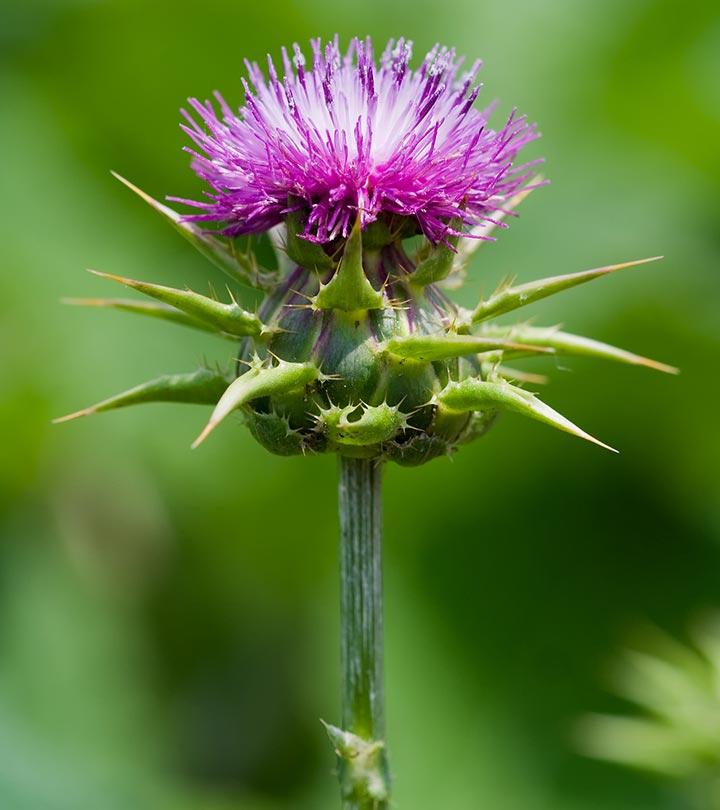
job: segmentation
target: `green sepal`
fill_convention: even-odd
[[[172,402],[198,404],[216,404],[228,386],[228,377],[222,373],[205,368],[201,368],[195,372],[161,376],[155,379],[141,384],[89,407],[68,415],[55,419],[53,423],[60,423],[96,413],[113,410],[136,404],[155,402]]]
[[[207,233],[195,224],[184,220],[178,213],[153,198],[116,172],[112,172],[113,176],[139,196],[161,215],[204,256],[235,281],[248,286],[266,290],[272,288],[276,282],[276,275],[257,263],[254,252],[242,253],[237,250],[235,243]]]
[[[235,301],[227,304],[189,290],[182,290],[91,270],[94,275],[117,282],[176,308],[197,319],[207,323],[218,331],[237,336],[258,336],[263,330],[263,325],[258,316],[241,308]]]
[[[66,305],[113,309],[143,315],[178,324],[214,334],[220,334],[224,337],[232,337],[224,333],[221,333],[211,325],[193,317],[169,305],[159,302],[136,301],[132,299],[112,298],[64,298],[60,301]]]
[[[295,430],[291,428],[288,418],[271,411],[266,413],[247,409],[246,416],[247,424],[254,438],[269,451],[279,456],[289,456],[304,453],[310,449],[301,431]]]
[[[329,440],[338,444],[352,446],[369,446],[389,440],[407,426],[407,415],[401,412],[398,406],[390,406],[386,402],[376,406],[358,405],[350,405],[343,408],[334,405],[326,409],[321,409],[319,417],[317,418],[318,428],[326,434]],[[356,419],[350,419],[360,408],[361,413]]]
[[[524,351],[546,353],[552,353],[552,349],[526,345],[500,337],[491,337],[453,334],[433,335],[418,334],[409,336],[393,337],[384,342],[380,347],[381,351],[386,351],[403,358],[430,361],[442,360],[494,350]]]
[[[403,466],[411,467],[421,465],[441,456],[449,456],[455,447],[444,437],[431,435],[424,432],[419,432],[407,438],[403,437],[403,441],[389,441],[382,446],[385,457]]]
[[[468,378],[460,382],[451,382],[432,399],[436,404],[451,411],[464,412],[495,410],[507,410],[516,412],[598,445],[614,452],[615,450],[584,431],[530,393],[503,380],[490,382],[474,378]]]
[[[388,800],[390,792],[384,754],[384,741],[368,741],[354,734],[321,721],[325,728],[336,754],[341,762],[341,786],[343,798],[347,800],[370,800],[374,802],[384,802]]]
[[[337,309],[345,311],[357,311],[383,308],[383,294],[373,288],[364,271],[363,262],[362,236],[359,216],[346,242],[344,252],[337,269],[331,280],[325,285],[321,284],[319,292],[312,300],[312,304],[315,309]]]
[[[450,274],[457,253],[456,249],[460,239],[459,235],[448,234],[445,240],[433,246],[427,255],[421,260],[408,280],[414,286],[423,287],[443,280]],[[462,225],[461,221],[457,219],[451,222],[450,228],[457,231]]]
[[[219,400],[207,425],[192,445],[194,449],[232,412],[256,398],[282,394],[302,387],[323,377],[317,367],[311,363],[293,363],[281,361],[276,366],[261,368],[253,364],[248,371],[233,381],[224,392]]]
[[[559,292],[626,268],[632,267],[655,261],[663,257],[657,256],[640,260],[611,265],[570,274],[543,279],[516,286],[505,283],[489,298],[480,302],[470,316],[470,323],[477,323],[508,312]]]
[[[304,268],[319,271],[328,270],[335,266],[331,258],[320,245],[305,239],[300,236],[303,230],[303,219],[300,209],[292,210],[285,218],[286,235],[285,250],[291,260]],[[292,207],[298,204],[292,196],[287,204]]]
[[[483,329],[483,334],[515,340],[521,343],[537,347],[543,347],[552,349],[559,354],[591,357],[610,360],[637,366],[642,366],[670,374],[679,374],[679,369],[630,352],[599,341],[565,332],[556,327],[545,328],[519,325],[510,327],[489,326]]]
[[[465,428],[462,432],[457,441],[456,448],[472,442],[486,434],[494,424],[499,414],[497,410],[486,410],[472,412]]]
[[[402,227],[392,230],[388,222],[382,219],[378,219],[366,226],[363,233],[363,244],[366,249],[376,250],[392,243],[397,239]]]

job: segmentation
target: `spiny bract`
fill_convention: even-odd
[[[515,411],[606,447],[518,385],[540,379],[505,366],[513,358],[549,353],[590,355],[670,371],[674,369],[607,345],[550,328],[494,325],[494,318],[549,295],[651,258],[515,286],[508,282],[470,311],[454,304],[442,290],[461,283],[468,259],[541,180],[531,176],[530,163],[516,165],[517,152],[536,136],[535,128],[513,112],[498,132],[487,125],[491,109],[475,110],[477,64],[459,77],[460,62],[452,50],[433,48],[417,71],[410,69],[411,42],[390,42],[377,66],[370,41],[356,41],[341,55],[336,39],[323,48],[317,39],[309,71],[297,45],[292,62],[283,50],[284,78],[269,58],[267,82],[259,66],[249,63],[245,105],[235,114],[219,95],[220,119],[211,103],[190,102],[202,123],[189,116],[186,130],[204,154],[193,153],[193,168],[212,188],[198,215],[181,216],[123,180],[208,258],[234,280],[266,294],[256,313],[244,310],[233,297],[228,303],[188,291],[98,273],[155,299],[151,302],[122,299],[70,299],[71,303],[110,307],[157,317],[238,341],[232,366],[224,372],[207,369],[161,377],[63,419],[143,402],[176,400],[216,406],[196,445],[233,411],[242,411],[255,438],[275,454],[329,452],[417,464],[447,453],[485,432],[501,410]],[[239,235],[266,233],[276,251],[277,267],[263,268],[251,248],[239,248]],[[197,222],[220,222],[221,230],[210,233]]]

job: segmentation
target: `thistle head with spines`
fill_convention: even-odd
[[[194,447],[233,413],[241,413],[254,437],[270,451],[282,455],[323,452],[416,465],[449,453],[485,433],[502,411],[514,411],[607,448],[524,388],[543,379],[511,367],[514,359],[547,354],[587,355],[674,372],[673,368],[599,342],[551,328],[493,323],[495,318],[555,293],[653,258],[515,285],[508,281],[471,310],[455,304],[447,293],[461,283],[470,259],[542,181],[528,163],[517,165],[517,153],[537,135],[533,127],[513,113],[498,132],[488,128],[489,109],[475,110],[477,65],[460,79],[454,51],[434,48],[417,71],[409,70],[410,43],[390,43],[377,66],[369,41],[357,41],[341,56],[336,39],[324,48],[315,40],[313,70],[306,70],[297,48],[293,66],[284,52],[285,76],[281,81],[270,59],[268,82],[256,64],[247,66],[255,90],[247,88],[246,104],[236,115],[219,96],[220,119],[211,104],[191,103],[201,121],[186,128],[203,154],[194,153],[194,169],[210,185],[209,202],[194,203],[202,212],[185,217],[124,181],[238,286],[226,302],[190,291],[99,273],[152,299],[70,299],[71,303],[122,309],[214,333],[235,343],[227,367],[163,376],[63,418],[67,419],[151,400],[189,402],[215,406]],[[267,232],[277,255],[276,267],[264,268],[251,248],[239,249],[242,236]],[[255,313],[238,304],[242,286],[260,290],[264,296]],[[222,223],[221,229],[208,232],[206,222]]]

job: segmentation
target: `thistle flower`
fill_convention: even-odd
[[[139,402],[165,400],[216,404],[215,412],[196,444],[233,411],[241,409],[255,438],[278,454],[328,451],[415,464],[446,454],[486,431],[500,410],[515,411],[602,445],[514,382],[539,380],[503,365],[511,357],[552,353],[591,355],[670,371],[674,369],[627,352],[551,328],[491,325],[489,320],[561,290],[652,259],[624,263],[517,286],[506,283],[471,311],[457,306],[444,295],[439,285],[454,286],[471,255],[542,180],[531,176],[533,162],[517,162],[520,149],[538,136],[535,127],[513,111],[497,132],[487,123],[494,106],[476,110],[478,61],[464,75],[454,50],[435,46],[415,71],[410,66],[412,43],[391,40],[376,65],[370,40],[354,40],[343,55],[336,39],[326,45],[313,40],[311,67],[297,44],[291,57],[282,49],[283,77],[268,56],[268,79],[257,65],[247,62],[246,103],[236,114],[218,93],[219,117],[211,102],[189,101],[199,121],[186,112],[185,130],[203,154],[191,150],[194,169],[210,186],[206,202],[183,201],[203,211],[182,217],[123,180],[234,280],[268,293],[257,314],[244,311],[234,298],[227,304],[195,293],[104,274],[159,301],[152,305],[113,299],[70,300],[76,303],[135,311],[241,340],[233,368],[162,377],[65,418],[70,418]],[[239,250],[236,236],[270,232],[284,276],[260,266],[253,253]],[[422,234],[426,240],[410,252],[406,240]],[[221,223],[215,234],[195,223]]]
[[[385,459],[412,466],[446,454],[486,432],[501,411],[513,411],[606,447],[521,386],[541,379],[505,365],[514,358],[548,354],[586,355],[669,371],[675,369],[611,346],[551,328],[494,324],[494,318],[560,291],[653,259],[628,262],[518,285],[508,281],[470,310],[455,304],[442,289],[457,286],[473,253],[498,230],[532,189],[543,183],[519,152],[538,135],[533,125],[513,111],[497,131],[488,124],[494,105],[476,110],[478,61],[464,75],[454,51],[436,46],[417,69],[411,68],[411,42],[391,41],[376,64],[370,40],[354,40],[343,55],[336,39],[325,46],[314,40],[311,65],[295,45],[292,58],[283,50],[283,77],[269,58],[266,77],[257,65],[247,63],[246,103],[236,112],[217,94],[216,105],[191,100],[185,130],[194,143],[193,168],[208,186],[204,202],[184,200],[197,212],[182,216],[123,180],[234,282],[259,289],[265,295],[256,312],[244,310],[233,291],[225,302],[190,291],[98,273],[154,299],[70,299],[71,303],[123,309],[213,333],[236,342],[228,368],[167,375],[72,414],[67,419],[143,402],[172,401],[213,405],[212,415],[194,447],[232,413],[240,411],[256,440],[278,455],[327,451],[340,455],[344,678],[343,729],[328,728],[339,757],[346,807],[383,809],[389,792],[382,731],[379,464]],[[277,268],[266,268],[238,237],[267,234],[277,253]]]
[[[246,104],[237,116],[219,94],[215,95],[223,116],[219,118],[210,102],[189,101],[200,122],[185,112],[189,125],[182,127],[204,154],[195,154],[194,169],[211,186],[210,202],[188,202],[203,211],[187,220],[221,222],[227,236],[262,232],[282,222],[293,207],[305,212],[302,238],[324,244],[348,235],[357,218],[362,229],[388,213],[410,218],[433,244],[444,240],[459,227],[486,223],[528,179],[531,164],[513,166],[520,148],[537,136],[534,128],[513,111],[499,132],[487,126],[493,104],[482,112],[473,106],[481,88],[473,86],[481,64],[478,60],[465,75],[457,77],[462,63],[451,49],[434,47],[417,70],[410,70],[412,42],[390,41],[376,66],[371,41],[353,40],[345,55],[340,53],[337,38],[323,48],[320,39],[312,41],[313,60],[310,70],[297,44],[292,64],[286,49],[282,52],[285,75],[280,80],[272,58],[268,57],[268,81],[257,65],[245,62],[252,87],[245,80]]]

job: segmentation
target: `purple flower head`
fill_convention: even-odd
[[[301,207],[307,215],[304,238],[321,244],[348,234],[358,215],[363,228],[385,213],[411,217],[429,240],[437,244],[450,234],[485,222],[529,179],[531,164],[513,165],[520,148],[537,137],[535,127],[513,111],[499,131],[489,128],[488,119],[494,105],[480,111],[473,106],[480,88],[474,84],[481,64],[478,60],[467,73],[460,74],[462,62],[452,49],[433,47],[417,70],[409,67],[413,44],[402,39],[390,41],[377,65],[370,40],[354,39],[345,54],[340,53],[337,37],[323,47],[320,39],[312,40],[313,62],[309,65],[297,44],[292,57],[282,49],[284,74],[281,78],[269,56],[267,79],[257,64],[246,62],[250,83],[243,81],[247,100],[236,115],[218,93],[221,118],[210,101],[189,100],[200,122],[183,110],[190,126],[182,126],[202,153],[191,150],[194,171],[211,186],[205,202],[182,201],[202,210],[187,220],[223,223],[223,233],[230,236],[262,232],[281,222],[289,211]]]

